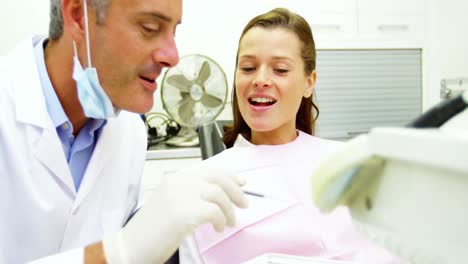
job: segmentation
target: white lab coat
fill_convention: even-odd
[[[33,46],[39,39],[28,40],[10,55],[0,59],[0,259],[0,263],[22,263],[53,254],[75,248],[80,248],[114,233],[120,229],[137,204],[140,191],[140,180],[145,159],[146,141],[146,133],[143,122],[138,115],[122,111],[117,118],[109,119],[102,131],[86,171],[79,191],[76,193],[71,174],[58,136],[47,111],[34,57]],[[50,258],[48,263],[83,263],[82,251],[76,250],[57,259]]]

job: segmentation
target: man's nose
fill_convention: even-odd
[[[179,61],[179,56],[177,48],[175,41],[174,35],[171,33],[164,37],[165,38],[161,40],[161,42],[155,50],[154,50],[152,55],[153,57],[154,62],[159,64],[163,66],[164,67],[172,67],[176,65]]]

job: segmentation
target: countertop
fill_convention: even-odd
[[[189,158],[194,158],[201,157],[201,151],[199,147],[172,147],[168,146],[163,143],[161,143],[150,147],[146,154],[146,160],[170,159]]]

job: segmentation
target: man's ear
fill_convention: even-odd
[[[70,36],[74,41],[79,42],[83,41],[85,39],[84,10],[83,1],[87,0],[62,0],[62,6],[63,28],[64,32],[70,35]]]
[[[316,77],[316,70],[312,70],[314,71],[309,75],[307,79],[306,86],[304,93],[304,95],[302,95],[306,98],[309,98],[312,94],[315,87]]]

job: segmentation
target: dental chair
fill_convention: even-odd
[[[218,120],[213,122],[205,124],[199,127],[198,127],[197,131],[199,139],[200,146],[202,158],[204,160],[221,152],[226,149],[226,147],[222,139],[225,132],[226,127],[232,126],[232,121],[226,120]]]
[[[318,167],[312,178],[312,190],[314,201],[323,212],[329,212],[339,206],[349,207],[356,228],[373,241],[414,264],[431,263],[468,263],[468,108],[468,91],[460,96],[431,109],[405,128],[374,128],[369,134],[360,136],[347,143]]]

